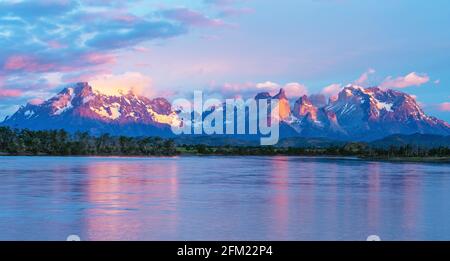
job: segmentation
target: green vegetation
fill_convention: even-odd
[[[10,155],[100,155],[131,156],[169,156],[177,154],[175,143],[173,140],[166,140],[156,137],[135,138],[122,136],[118,137],[112,137],[106,134],[98,137],[91,136],[87,133],[76,133],[72,135],[63,130],[36,131],[24,130],[13,130],[7,127],[0,127],[0,153]]]
[[[351,156],[377,160],[450,162],[450,147],[426,148],[411,145],[385,148],[374,148],[365,143],[357,142],[352,142],[341,145],[322,147],[313,146],[307,147],[248,146],[234,146],[226,145],[222,146],[194,145],[176,145],[175,140],[150,137],[137,138],[120,136],[115,138],[106,134],[98,137],[90,136],[87,132],[71,134],[63,130],[36,131],[24,130],[13,130],[7,127],[0,127],[0,155],[83,155],[146,156],[199,155],[262,155],[266,156],[277,155],[302,156]]]
[[[348,143],[343,146],[332,146],[323,148],[313,147],[295,147],[253,146],[222,146],[218,147],[214,146],[196,145],[182,145],[177,148],[181,154],[202,155],[278,155],[301,156],[351,156],[369,159],[386,160],[395,160],[402,161],[406,160],[417,161],[422,161],[427,158],[430,161],[450,161],[450,148],[446,147],[442,147],[429,149],[409,146],[382,148],[372,148],[365,143]]]

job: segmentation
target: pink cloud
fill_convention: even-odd
[[[137,52],[144,53],[146,53],[150,51],[149,48],[141,46],[135,46],[137,47],[133,47],[133,50]]]
[[[19,90],[15,89],[0,89],[0,97],[18,97],[23,93]]]
[[[8,58],[5,63],[3,67],[5,70],[12,71],[16,71],[20,70],[30,72],[38,72],[47,71],[55,67],[55,65],[50,63],[39,63],[34,57],[25,55],[13,55]]]
[[[394,79],[392,77],[388,77],[381,83],[380,88],[404,88],[412,86],[419,86],[424,84],[430,81],[430,78],[425,74],[417,74],[416,72],[412,72],[405,76],[401,76]]]
[[[366,83],[370,75],[375,73],[375,70],[373,69],[369,69],[361,75],[355,82],[355,84],[362,85]]]
[[[153,96],[155,95],[151,78],[142,74],[138,72],[128,72],[121,74],[104,74],[93,77],[89,80],[89,82],[93,88],[93,89],[105,94],[112,95],[119,95],[122,93],[126,93],[131,92],[138,95],[149,96]]]
[[[328,97],[333,97],[337,95],[342,89],[342,85],[340,84],[335,83],[330,85],[329,85],[323,88],[322,92],[321,90],[321,94],[322,94]]]
[[[309,93],[305,85],[299,83],[293,82],[294,83],[289,83],[287,84],[283,87],[286,93],[287,97],[291,98],[294,97],[300,97]]]
[[[115,56],[111,54],[99,53],[91,53],[84,56],[85,61],[89,62],[88,63],[97,65],[102,64],[115,64],[116,62],[117,61]]]
[[[444,111],[450,112],[450,102],[446,102],[439,104],[439,110]]]
[[[269,81],[265,81],[267,82],[255,83],[248,82],[244,83],[226,83],[221,86],[212,86],[213,88],[217,88],[219,92],[228,96],[241,97],[245,98],[248,97],[252,97],[261,92],[268,92],[272,95],[277,94],[282,87],[284,89],[288,98],[294,98],[299,97],[308,93],[308,91],[305,85],[296,82],[288,83],[284,85]]]
[[[27,102],[30,104],[35,105],[39,105],[43,103],[44,101],[44,99],[38,98],[33,98],[35,99],[31,99]]]
[[[32,59],[31,58],[26,56],[17,55],[15,56],[10,56],[7,60],[4,65],[4,69],[7,70],[16,70],[21,69],[25,67],[30,63]]]
[[[225,22],[220,19],[216,19],[210,18],[206,16],[200,12],[186,8],[176,8],[172,9],[167,9],[162,12],[165,17],[193,26],[200,26],[213,27],[222,26],[226,25]]]
[[[117,62],[116,56],[114,54],[99,52],[92,52],[81,56],[74,60],[70,60],[50,61],[51,58],[45,57],[40,58],[29,55],[13,55],[8,57],[4,63],[3,68],[5,71],[14,72],[39,73],[62,72],[68,72],[68,73],[84,69],[90,66],[107,65],[111,65]],[[64,46],[59,46],[60,43],[54,42],[47,43],[55,48],[59,47],[64,49]]]

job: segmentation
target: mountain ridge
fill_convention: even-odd
[[[304,95],[295,100],[292,105],[283,88],[274,97],[266,92],[256,94],[254,99],[279,99],[281,125],[280,130],[280,138],[294,137],[313,138],[324,138],[336,140],[371,141],[397,134],[409,135],[415,133],[437,135],[450,135],[450,125],[444,121],[426,115],[419,105],[412,96],[402,92],[389,89],[385,90],[378,87],[365,88],[355,85],[348,85],[340,91],[337,96],[318,106],[316,102],[312,102],[312,96]],[[173,137],[170,127],[181,123],[176,112],[172,111],[170,102],[165,98],[157,98],[151,99],[131,93],[123,93],[117,96],[108,95],[95,91],[87,82],[80,82],[65,88],[53,97],[38,105],[28,104],[22,107],[10,117],[6,118],[0,125],[16,128],[26,128],[34,130],[44,130],[53,128],[62,128],[71,132],[84,131],[97,135],[108,133],[112,135]]]

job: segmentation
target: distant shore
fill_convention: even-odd
[[[282,156],[291,157],[298,157],[315,158],[320,157],[334,159],[344,159],[351,158],[355,159],[368,161],[391,162],[395,162],[402,163],[400,162],[411,163],[441,163],[450,164],[450,157],[371,157],[365,156],[343,155],[316,154],[312,155],[292,154],[234,154],[198,153],[198,152],[191,153],[183,151],[172,155],[135,155],[113,154],[104,154],[82,155],[54,155],[46,154],[42,153],[36,154],[27,153],[15,154],[0,152],[0,156],[8,156],[12,157],[17,156],[40,157],[141,157],[145,158],[160,157],[174,157],[172,156],[189,157],[195,156],[202,157],[214,156],[241,157],[255,156],[270,157]]]
[[[392,157],[388,158],[384,157],[359,157],[360,159],[367,160],[375,161],[396,162],[409,162],[428,163],[450,163],[450,157]]]

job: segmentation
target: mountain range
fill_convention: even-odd
[[[164,98],[149,99],[145,97],[138,96],[130,92],[119,96],[107,95],[94,90],[89,84],[84,82],[75,84],[73,86],[65,88],[56,95],[43,103],[37,105],[29,103],[24,106],[20,107],[18,111],[11,116],[6,118],[1,125],[5,125],[14,128],[24,128],[34,130],[64,129],[70,132],[82,131],[86,131],[93,135],[99,135],[105,133],[113,135],[140,136],[156,136],[167,137],[172,136],[170,125],[177,117],[176,113],[171,111],[171,104]]]
[[[442,120],[426,115],[413,96],[396,90],[382,89],[378,87],[366,88],[354,85],[348,85],[340,91],[338,95],[328,100],[319,99],[315,96],[292,97],[288,97],[283,89],[273,96],[266,92],[257,94],[254,99],[269,98],[279,99],[279,108],[281,123],[280,138],[324,138],[338,140],[365,141],[372,141],[396,134],[410,135],[415,133],[447,136],[450,135],[450,125]],[[86,131],[94,135],[106,133],[113,135],[174,137],[170,125],[179,124],[177,112],[172,110],[170,102],[165,98],[150,99],[130,92],[115,96],[107,95],[95,90],[87,83],[76,83],[64,89],[53,97],[42,103],[37,105],[29,103],[21,107],[11,116],[6,118],[0,125],[16,128],[25,128],[35,130],[64,129],[70,132]],[[243,136],[243,140],[251,137]]]

